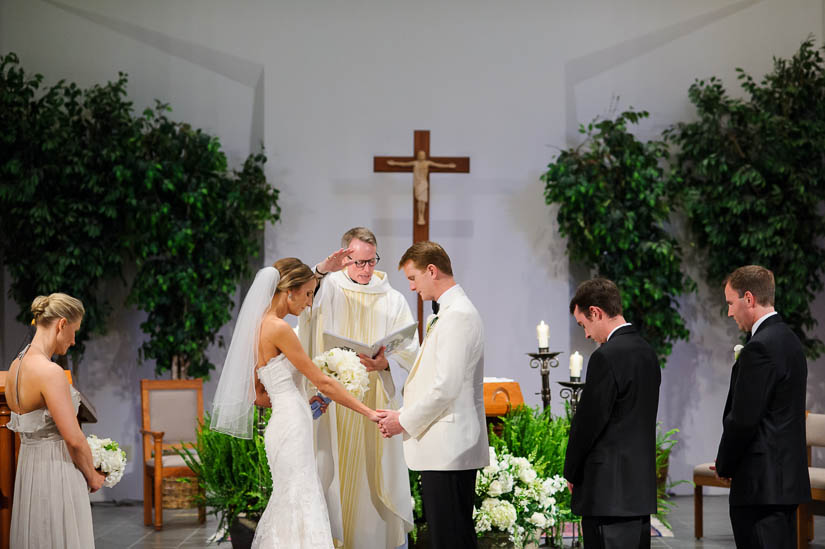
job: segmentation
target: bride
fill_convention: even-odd
[[[265,446],[273,484],[272,494],[257,527],[252,547],[261,549],[281,547],[298,548],[332,548],[333,544],[326,505],[317,473],[313,448],[311,411],[304,388],[304,376],[328,397],[374,421],[378,419],[377,413],[356,399],[337,381],[323,374],[305,353],[293,328],[283,319],[287,314],[297,315],[312,302],[317,282],[312,270],[296,258],[284,258],[258,272],[241,308],[214,399],[211,420],[211,429],[242,438],[252,438],[254,404],[272,407],[272,414],[264,436]]]

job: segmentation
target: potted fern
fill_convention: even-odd
[[[668,499],[667,489],[677,485],[690,482],[684,479],[668,484],[669,459],[673,446],[679,441],[675,438],[675,434],[679,432],[679,428],[673,428],[665,431],[658,422],[656,436],[656,460],[657,492],[657,512],[655,516],[667,527],[671,527],[666,518],[673,506],[673,505]]]
[[[219,520],[217,534],[218,539],[231,539],[233,549],[248,549],[251,545],[257,523],[267,504],[271,493],[272,483],[266,456],[262,430],[257,428],[251,440],[236,438],[210,429],[208,414],[203,423],[199,428],[196,443],[185,448],[179,452],[186,463],[195,473],[200,489],[198,500],[206,505],[209,513],[217,516]],[[267,423],[270,410],[263,411],[259,410],[259,426]]]

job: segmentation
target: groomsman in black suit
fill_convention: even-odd
[[[774,310],[775,285],[773,273],[764,267],[751,265],[738,268],[726,279],[724,291],[730,317],[734,318],[739,328],[748,334],[748,340],[734,364],[723,419],[723,431],[716,460],[716,470],[719,477],[731,479],[730,516],[737,548],[796,548],[795,514],[798,504],[810,501],[811,493],[807,466],[805,420],[807,365],[802,346],[797,337]]]
[[[623,317],[620,292],[612,281],[600,277],[580,284],[570,304],[570,310],[587,337],[601,344],[588,361],[585,389],[572,422],[563,474],[570,484],[573,512],[582,516],[582,528],[585,547],[589,549],[629,549],[650,547],[650,514],[656,512],[656,484],[655,453],[656,421],[661,373],[656,352]]]

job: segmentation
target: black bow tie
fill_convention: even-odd
[[[751,332],[750,331],[746,333],[746,343],[749,342],[752,336]]]

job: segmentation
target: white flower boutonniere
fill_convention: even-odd
[[[740,344],[738,344],[734,346],[734,360],[738,360],[740,354],[744,346]]]
[[[436,323],[439,317],[437,315],[433,315],[429,320],[425,331],[425,335],[429,333]]]

